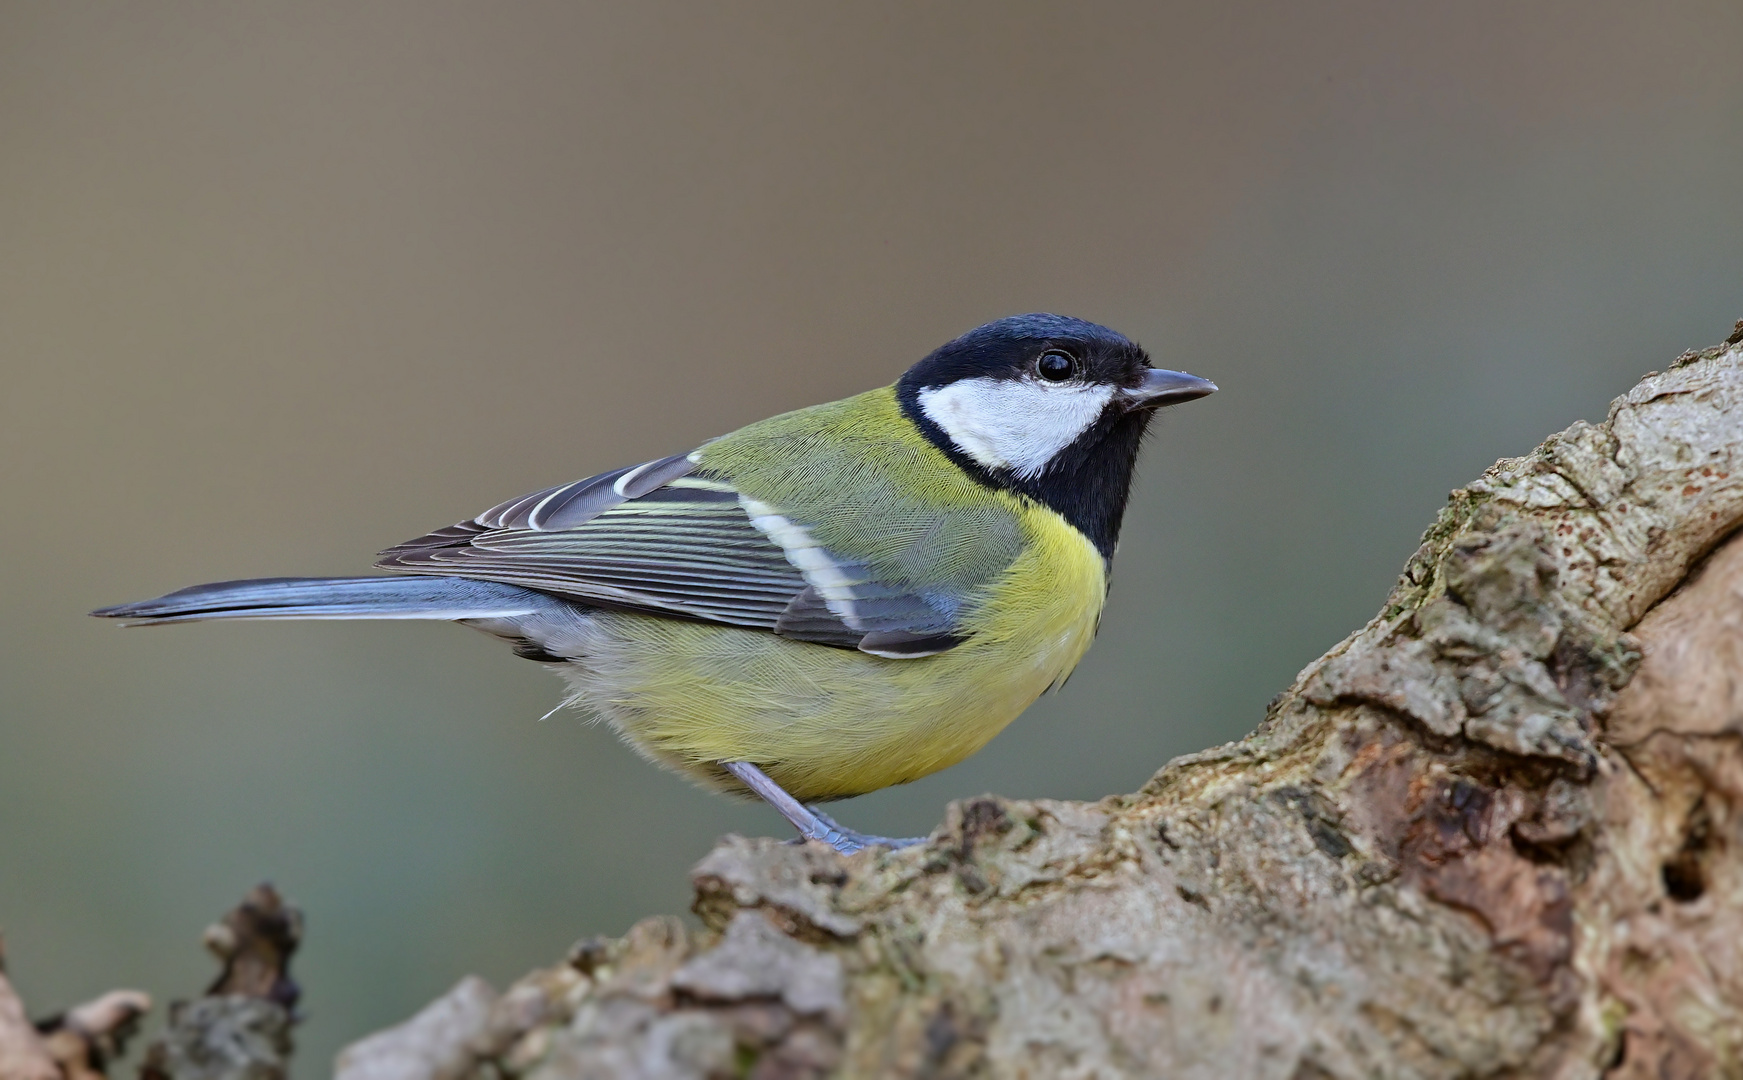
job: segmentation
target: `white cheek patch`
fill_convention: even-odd
[[[1050,384],[1028,379],[1009,380],[978,377],[920,391],[917,398],[922,412],[943,430],[959,450],[987,468],[1006,468],[1024,480],[1040,474],[1056,454],[1068,447],[1098,419],[1117,390],[1107,385]]]

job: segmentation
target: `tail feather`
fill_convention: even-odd
[[[516,617],[531,614],[551,604],[551,597],[521,587],[467,579],[430,576],[378,576],[357,578],[276,578],[218,582],[185,588],[159,598],[95,610],[91,615],[124,620],[130,625],[154,625],[224,618],[247,619],[410,619],[449,620]]]

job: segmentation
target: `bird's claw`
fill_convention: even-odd
[[[825,843],[841,853],[850,854],[868,847],[880,846],[896,849],[921,844],[926,838],[893,838],[864,834],[844,827],[814,807],[801,804],[758,767],[748,761],[721,762],[722,767],[774,808],[800,833],[799,841],[816,840]]]
[[[896,849],[918,845],[925,842],[926,837],[895,838],[861,833],[843,826],[814,806],[808,804],[806,808],[823,828],[808,833],[801,828],[802,839],[817,840],[827,844],[843,854],[851,854],[867,847],[879,846]]]

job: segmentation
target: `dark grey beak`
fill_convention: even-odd
[[[1182,372],[1160,369],[1149,369],[1139,386],[1120,390],[1120,397],[1128,409],[1158,408],[1200,398],[1216,392],[1218,388],[1213,382]]]

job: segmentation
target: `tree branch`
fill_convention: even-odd
[[[1737,844],[1743,753],[1743,540],[1720,546],[1743,521],[1743,347],[1689,353],[1618,400],[1603,425],[1576,424],[1452,495],[1377,617],[1304,671],[1246,740],[1173,761],[1137,793],[1091,804],[982,798],[954,805],[926,847],[842,857],[819,847],[728,837],[695,870],[700,934],[658,918],[518,983],[493,1007],[446,1076],[486,1063],[510,1076],[808,1076],[1639,1077],[1728,1075],[1743,1067],[1743,856]]]

